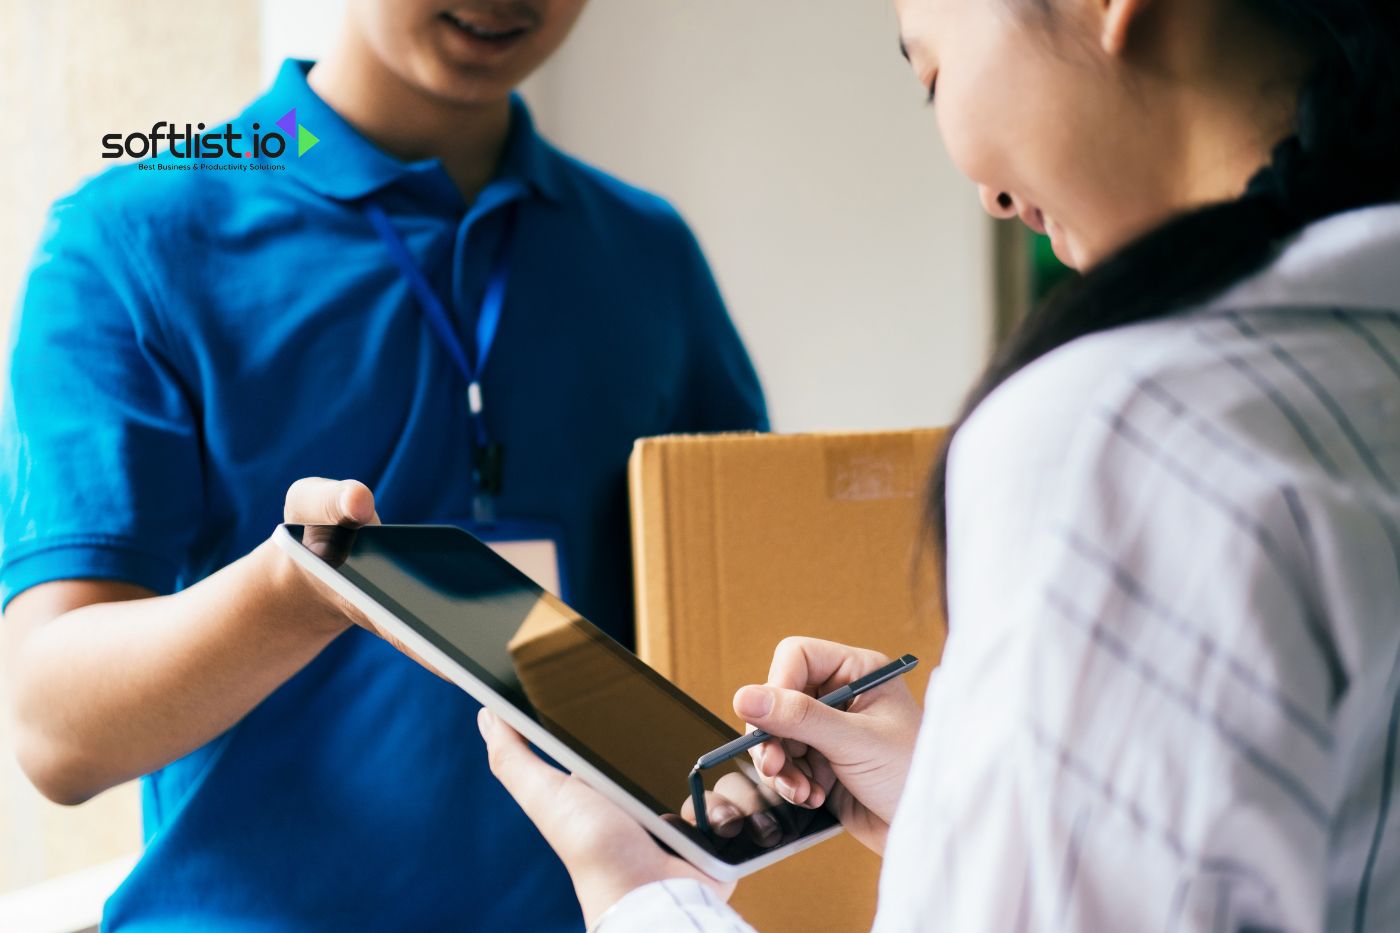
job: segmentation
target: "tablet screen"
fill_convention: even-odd
[[[641,661],[635,655],[536,584],[472,535],[450,526],[370,526],[357,531],[329,526],[289,526],[290,533],[327,564],[643,803],[721,859],[734,864],[835,825],[830,813],[793,807],[757,783],[747,754],[705,773],[705,786],[735,803],[746,819],[704,834],[678,816],[689,794],[687,778],[698,757],[738,736],[734,730]]]

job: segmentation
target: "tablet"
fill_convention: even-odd
[[[553,759],[619,805],[663,845],[719,881],[736,880],[838,833],[841,827],[829,810],[794,807],[762,785],[747,755],[704,773],[706,787],[738,803],[747,817],[722,831],[702,832],[679,814],[690,793],[688,777],[700,756],[739,736],[732,728],[469,533],[453,526],[374,525],[355,530],[332,526],[281,525],[274,537],[280,547],[439,673],[495,713]]]

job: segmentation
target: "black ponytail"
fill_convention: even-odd
[[[1080,337],[1182,311],[1205,300],[1269,263],[1288,237],[1315,220],[1353,208],[1400,199],[1400,0],[1252,0],[1256,8],[1308,43],[1315,56],[1314,68],[1300,92],[1295,134],[1280,142],[1238,200],[1208,206],[1179,216],[1122,249],[1080,277],[1061,284],[1003,344],[969,394],[946,438],[928,484],[925,523],[946,583],[946,475],[949,444],[975,409],[1001,384],[1036,359]]]

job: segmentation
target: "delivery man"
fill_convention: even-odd
[[[334,48],[321,63],[287,62],[269,90],[229,123],[198,126],[199,115],[172,115],[167,127],[135,127],[103,142],[130,156],[152,134],[170,151],[104,172],[55,205],[17,308],[0,443],[5,504],[0,579],[11,656],[17,753],[28,775],[49,798],[71,804],[142,775],[145,855],[107,905],[104,929],[580,929],[580,913],[564,868],[488,771],[470,699],[346,617],[267,541],[276,522],[363,520],[370,487],[386,521],[451,523],[543,546],[556,583],[578,609],[615,636],[628,638],[631,614],[625,462],[635,437],[677,431],[766,428],[760,387],[695,239],[670,206],[559,153],[539,136],[513,88],[559,47],[584,0],[352,0]],[[220,145],[193,147],[185,121]],[[354,477],[358,482],[301,481],[305,476]]]

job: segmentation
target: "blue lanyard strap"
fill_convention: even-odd
[[[430,329],[467,383],[468,405],[474,438],[474,476],[478,490],[478,513],[490,507],[489,501],[482,502],[483,495],[488,499],[499,492],[502,454],[499,444],[492,443],[485,425],[480,378],[495,340],[503,308],[508,277],[509,251],[514,222],[514,210],[508,207],[500,246],[495,257],[480,308],[475,320],[476,358],[471,360],[450,314],[413,258],[382,208],[373,202],[366,202],[363,209],[410,288]]]

